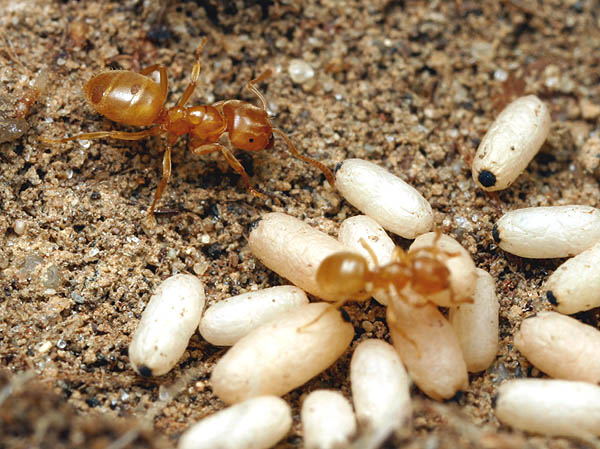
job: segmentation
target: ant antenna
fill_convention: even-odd
[[[303,155],[298,152],[293,144],[286,134],[282,131],[277,128],[273,128],[272,131],[280,135],[284,140],[287,144],[290,152],[296,157],[316,167],[323,172],[328,181],[332,188],[335,188],[335,182],[333,173],[323,164],[313,159]]]

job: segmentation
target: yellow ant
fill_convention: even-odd
[[[330,310],[339,308],[347,301],[365,301],[379,291],[384,291],[390,299],[387,315],[388,325],[416,346],[415,342],[398,327],[395,310],[396,301],[400,300],[417,307],[422,307],[429,303],[426,297],[446,290],[450,291],[450,301],[455,302],[450,280],[450,269],[437,257],[454,257],[459,254],[438,249],[437,244],[442,235],[438,230],[430,247],[418,248],[415,252],[408,252],[399,247],[395,247],[391,261],[379,267],[375,253],[362,237],[360,243],[367,250],[376,267],[371,270],[365,257],[353,252],[339,252],[326,257],[321,263],[317,271],[316,280],[328,297],[336,300],[314,320],[302,328],[312,325]],[[408,286],[416,295],[407,295],[404,291]]]
[[[166,67],[160,64],[151,65],[140,72],[117,70],[100,73],[91,79],[84,87],[85,98],[96,111],[115,122],[133,126],[150,126],[144,130],[135,132],[105,131],[86,133],[60,139],[40,138],[45,143],[61,143],[75,140],[109,138],[121,140],[138,140],[149,136],[166,135],[167,141],[163,158],[163,174],[148,212],[148,219],[151,223],[156,206],[164,191],[171,174],[171,148],[180,136],[190,135],[191,152],[200,155],[219,151],[234,171],[240,175],[250,193],[254,196],[264,198],[263,194],[252,187],[247,173],[231,149],[217,142],[223,134],[227,134],[232,147],[251,152],[269,149],[273,146],[275,133],[282,138],[293,155],[319,169],[325,176],[330,185],[334,187],[334,175],[325,165],[298,152],[292,142],[284,132],[272,126],[267,113],[267,102],[256,86],[272,74],[270,69],[247,83],[247,89],[257,96],[261,103],[259,107],[245,101],[235,100],[221,101],[211,105],[186,106],[194,91],[199,79],[201,52],[206,43],[205,37],[196,51],[191,80],[177,104],[169,109],[165,107],[168,90],[168,78]],[[157,72],[160,78],[158,83],[148,76]]]

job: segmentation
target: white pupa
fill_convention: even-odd
[[[340,392],[329,390],[315,390],[309,394],[302,403],[301,416],[305,449],[333,449],[346,447],[351,439],[356,433],[357,428],[355,416],[350,403]]]
[[[354,327],[342,317],[342,313],[326,303],[314,303],[299,307],[286,313],[254,330],[238,341],[217,363],[212,371],[211,382],[214,394],[227,403],[237,403],[252,397],[263,395],[283,395],[300,386],[330,366],[349,346],[354,334]]]
[[[565,206],[535,207],[513,210],[503,215],[493,227],[493,237],[496,242],[503,250],[521,257],[532,258],[554,258],[569,257],[579,254],[592,246],[600,240],[600,210],[590,206],[574,205]]]
[[[558,312],[566,314],[572,314],[582,311],[589,310],[596,307],[600,307],[600,242],[567,261],[557,268],[547,280],[544,287],[548,301],[555,307]]]
[[[589,383],[563,380],[543,379],[516,379],[504,382],[498,389],[495,401],[495,414],[500,421],[510,426],[530,432],[539,433],[545,435],[574,437],[581,439],[592,439],[600,434],[600,387]]]
[[[350,375],[353,401],[356,415],[361,431],[380,431],[383,438],[394,430],[409,425],[412,412],[410,396],[410,389],[411,381],[398,354],[392,345],[378,339],[368,339],[360,343],[353,352],[350,368]]]
[[[426,394],[430,397],[437,400],[448,399],[452,397],[459,391],[468,387],[468,375],[465,361],[456,334],[446,318],[441,313],[435,305],[428,303],[419,307],[413,306],[399,299],[394,299],[387,307],[387,320],[393,343],[415,384]]]
[[[129,347],[129,357],[134,370],[144,376],[158,376],[166,373],[172,369],[183,354],[191,337],[198,326],[205,303],[204,284],[194,276],[186,274],[178,274],[163,281],[158,287],[145,308],[138,326],[135,331]]]
[[[545,373],[552,377],[570,380],[585,381],[600,384],[600,331],[589,325],[580,322],[574,318],[555,312],[540,312],[535,316],[524,320],[514,339],[514,343],[517,348],[532,364]]]
[[[335,253],[347,250],[341,242],[296,218],[282,213],[275,212],[264,215],[257,223],[250,233],[248,243],[253,254],[267,267],[305,291],[320,298],[328,300],[335,299],[327,297],[326,291],[322,289],[316,281],[316,272],[323,259]]]
[[[518,99],[508,105],[495,120],[482,140],[476,152],[472,165],[472,176],[476,183],[483,189],[489,191],[501,190],[509,187],[523,171],[537,153],[544,142],[550,130],[551,120],[548,107],[537,96],[529,95]]]
[[[376,221],[369,217],[364,215],[359,215],[347,219],[343,221],[338,232],[338,238],[346,248],[363,256],[367,262],[370,270],[372,270],[379,266],[385,265],[391,262],[395,244],[380,225]],[[387,296],[378,294],[375,291],[373,297],[382,304],[386,305]],[[372,259],[374,254],[376,260]],[[364,246],[367,245],[369,249]]]
[[[230,346],[254,329],[284,313],[302,305],[308,304],[308,299],[304,291],[294,286],[278,286],[246,293],[223,300],[213,305],[206,310],[200,322],[199,331],[203,338],[210,343],[217,346]]]
[[[335,182],[336,188],[345,199],[362,212],[372,218],[387,230],[402,237],[411,239],[430,230],[433,225],[433,212],[429,203],[416,189],[385,169],[369,161],[358,159],[346,159],[336,171]]]
[[[203,419],[189,428],[181,437],[178,444],[178,449],[240,449],[267,449],[272,447],[288,433],[292,424],[291,407],[281,398],[273,396],[260,396],[232,406],[215,413]]]
[[[477,281],[472,303],[465,303],[449,309],[449,320],[458,338],[463,354],[469,372],[478,372],[487,369],[495,359],[498,350],[499,340],[499,303],[495,291],[495,283],[493,277],[484,270],[477,269]]]

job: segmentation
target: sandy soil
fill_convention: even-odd
[[[332,167],[347,157],[359,157],[378,163],[416,187],[434,206],[436,226],[466,246],[478,266],[494,275],[501,304],[501,348],[495,363],[484,373],[472,375],[469,389],[443,405],[431,402],[415,389],[414,431],[391,438],[384,447],[577,448],[592,446],[572,440],[525,435],[500,426],[490,406],[498,383],[507,378],[542,375],[512,347],[513,334],[525,317],[549,308],[540,286],[562,260],[526,260],[503,253],[492,241],[491,227],[504,211],[522,207],[571,204],[600,205],[596,158],[580,155],[600,116],[600,4],[594,0],[416,1],[254,0],[144,2],[135,0],[97,2],[0,0],[0,27],[23,68],[9,55],[3,42],[0,52],[0,120],[8,121],[38,70],[48,70],[51,84],[26,117],[29,128],[22,137],[0,144],[0,364],[5,370],[0,379],[0,395],[11,393],[0,408],[0,448],[41,447],[172,447],[188,425],[225,406],[212,393],[208,380],[213,365],[225,351],[194,337],[176,369],[157,379],[142,379],[128,366],[127,347],[141,313],[155,286],[178,271],[196,274],[205,282],[209,305],[231,295],[286,282],[259,264],[246,247],[249,224],[268,211],[284,211],[334,235],[341,220],[358,213],[332,190],[318,171],[288,155],[282,142],[259,154],[240,156],[255,185],[274,195],[266,201],[253,198],[219,155],[197,157],[189,152],[184,138],[174,148],[173,175],[162,200],[153,233],[141,226],[160,177],[162,143],[158,137],[136,142],[100,141],[46,145],[37,136],[63,136],[88,131],[124,128],[98,115],[85,102],[80,88],[96,73],[111,67],[133,70],[160,62],[168,67],[171,106],[188,83],[195,47],[207,35],[200,83],[192,102],[200,104],[233,98],[255,101],[243,86],[269,66],[277,73],[259,88],[266,93],[275,125],[288,132],[299,149]],[[549,104],[554,124],[544,148],[511,188],[491,196],[475,188],[469,165],[479,141],[501,108],[516,96],[534,93]],[[308,391],[322,387],[339,389],[349,396],[349,351],[326,372],[284,398],[294,407],[294,428],[278,448],[300,448],[299,404]],[[373,302],[345,306],[357,330],[353,346],[365,338],[389,339],[383,307]],[[303,84],[293,84],[287,70],[290,60],[301,58],[315,69],[314,77]],[[578,314],[579,319],[599,327],[599,311]]]

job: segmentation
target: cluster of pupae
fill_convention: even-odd
[[[51,143],[110,137],[130,141],[161,134],[167,136],[161,181],[147,215],[151,218],[170,176],[171,148],[179,136],[190,134],[192,151],[198,155],[219,150],[255,196],[264,195],[250,186],[250,180],[230,149],[217,141],[226,133],[233,147],[252,152],[272,147],[274,133],[282,137],[293,155],[317,167],[348,202],[363,213],[341,223],[337,239],[283,213],[267,213],[256,223],[249,236],[249,248],[264,265],[295,284],[256,291],[224,300],[205,310],[204,284],[196,277],[182,274],[164,280],[148,303],[131,342],[129,353],[133,368],[143,376],[163,375],[176,365],[197,327],[206,340],[218,346],[232,346],[215,366],[210,380],[214,394],[231,406],[193,425],[180,439],[179,448],[250,447],[267,449],[286,435],[292,424],[291,409],[281,397],[327,369],[351,346],[355,330],[338,308],[347,300],[363,301],[372,297],[387,307],[387,321],[393,345],[374,339],[362,341],[354,348],[350,373],[353,406],[339,391],[314,390],[303,401],[301,416],[306,447],[326,449],[342,443],[366,448],[378,446],[393,430],[411,424],[410,386],[413,381],[426,395],[437,400],[447,399],[468,386],[468,373],[484,371],[494,361],[498,347],[498,301],[492,276],[476,267],[468,251],[451,237],[435,230],[431,206],[416,189],[378,165],[357,158],[344,161],[333,174],[323,164],[298,153],[290,139],[269,122],[266,101],[255,85],[270,75],[269,71],[248,83],[248,88],[261,100],[262,108],[235,99],[202,106],[186,107],[199,78],[201,42],[197,52],[190,83],[176,106],[166,109],[167,78],[164,66],[152,66],[139,73],[116,70],[95,76],[85,87],[86,98],[97,111],[119,123],[151,127],[139,132],[114,131],[85,133],[64,139],[41,139]],[[600,435],[600,378],[600,331],[556,312],[546,312],[525,320],[515,338],[516,347],[541,371],[560,380],[523,379],[506,381],[498,390],[496,413],[501,422],[529,431],[586,438]],[[572,257],[546,281],[547,298],[559,312],[570,314],[600,306],[600,210],[588,206],[570,205],[509,211],[494,225],[493,238],[503,250],[527,258]],[[510,104],[494,122],[480,144],[472,166],[474,183],[489,192],[509,187],[537,153],[549,131],[551,121],[547,106],[535,96],[526,96]],[[396,247],[386,231],[414,241],[407,251]],[[325,301],[310,303],[305,292]],[[542,412],[548,407],[555,411],[550,417]],[[158,72],[158,84],[148,76]],[[438,307],[448,309],[447,318]]]

